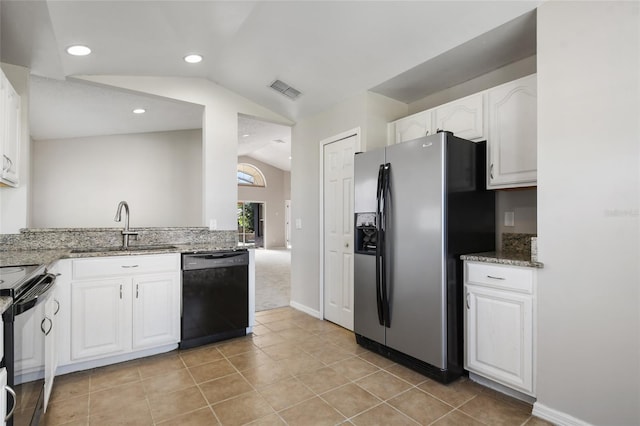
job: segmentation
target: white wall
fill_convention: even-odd
[[[430,95],[409,104],[409,114],[411,114],[435,107],[440,105],[499,85],[531,74],[536,72],[536,56],[532,56],[513,63],[512,63],[488,73],[458,85]]]
[[[25,228],[29,226],[28,220],[30,205],[29,199],[30,195],[29,187],[30,175],[30,155],[31,143],[29,131],[29,69],[22,67],[2,63],[2,69],[14,88],[21,98],[22,131],[19,164],[19,187],[15,188],[9,187],[0,187],[0,233],[18,233],[20,228]]]
[[[32,192],[32,227],[119,227],[123,224],[114,222],[114,217],[119,200],[126,200],[130,208],[130,226],[137,227],[202,226],[202,173],[201,164],[202,130],[192,130],[104,136],[70,139],[34,141],[32,155],[33,169]]]
[[[206,79],[172,77],[121,76],[83,76],[85,80],[199,104],[205,106],[203,129],[203,149],[202,153],[203,167],[203,225],[208,226],[211,220],[215,221],[219,230],[233,230],[237,228],[237,214],[236,210],[237,196],[237,118],[240,113],[287,125],[293,124],[291,121],[228,90]]]
[[[640,221],[639,207],[640,189],[640,85],[640,2],[578,2],[548,1],[538,8],[538,238],[539,258],[546,266],[538,272],[538,400],[533,413],[554,414],[566,424],[575,420],[602,425],[640,425],[640,301],[639,297]]]
[[[357,127],[361,128],[361,147],[363,151],[384,145],[386,141],[386,123],[406,114],[406,105],[377,94],[363,93],[344,101],[329,110],[298,122],[292,129],[292,157],[291,186],[292,208],[292,247],[291,300],[295,305],[316,313],[320,312],[319,287],[320,255],[319,251],[320,233],[319,229],[320,141]],[[299,218],[303,229],[296,229],[295,224]]]
[[[266,183],[266,187],[260,188],[261,187],[238,186],[238,201],[253,201],[265,203],[265,248],[281,248],[285,247],[285,211],[284,207],[285,195],[285,188],[288,184],[285,179],[290,178],[290,174],[280,169],[246,156],[240,156],[237,163],[247,163],[253,165],[259,169],[265,177]]]
[[[496,191],[496,248],[502,247],[502,233],[520,233],[537,234],[537,188],[526,188],[528,189],[510,190],[500,190]],[[505,212],[514,212],[514,226],[504,226],[504,220]]]

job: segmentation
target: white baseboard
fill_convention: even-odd
[[[536,402],[533,407],[532,414],[535,416],[559,426],[591,426],[591,424],[560,411],[551,408],[544,405],[539,402]]]
[[[321,313],[318,311],[310,308],[306,306],[294,301],[290,301],[290,306],[295,309],[303,312],[314,317],[319,319],[323,319]]]
[[[179,348],[177,343],[129,353],[111,357],[79,362],[71,363],[64,365],[58,365],[56,372],[56,376],[90,369],[141,358],[168,352]]]
[[[536,401],[535,397],[521,392],[508,387],[494,381],[481,376],[469,371],[469,379],[484,386],[492,389],[532,405]]]

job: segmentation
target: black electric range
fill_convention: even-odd
[[[25,286],[29,286],[29,284],[33,278],[43,274],[45,270],[44,265],[27,265],[23,266],[8,266],[0,267],[0,296],[8,296],[13,298],[22,293]]]
[[[33,308],[45,299],[55,283],[55,275],[48,273],[44,265],[24,265],[22,266],[10,266],[0,267],[0,296],[11,297],[12,303],[2,315],[4,334],[4,359],[1,364],[7,369],[7,391],[13,395],[13,401],[7,400],[7,406],[9,413],[6,418],[6,425],[13,426],[15,417],[16,424],[28,424],[32,426],[38,425],[43,414],[44,386],[42,386],[37,399],[31,404],[26,405],[26,399],[22,397],[21,387],[15,387],[15,349],[16,339],[20,342],[21,336],[15,336],[14,323],[17,316],[29,316],[36,312]],[[18,411],[14,410],[19,400],[22,408]],[[44,351],[44,342],[40,349]]]

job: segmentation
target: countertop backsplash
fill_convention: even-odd
[[[75,248],[110,247],[117,247],[122,245],[122,227],[117,228],[36,228],[22,229],[19,234],[0,234],[0,251],[17,250],[45,250]],[[212,231],[205,227],[193,227],[139,228],[130,229],[140,234],[136,237],[130,237],[130,247],[164,244],[192,244],[209,245],[217,247],[235,247],[238,243],[237,231],[216,230]]]
[[[525,257],[531,257],[531,238],[537,236],[536,234],[522,233],[502,233],[502,244],[501,251],[504,253],[512,253],[517,255],[521,255]]]

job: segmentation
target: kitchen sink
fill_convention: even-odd
[[[70,252],[74,254],[85,253],[115,252],[135,252],[142,251],[165,250],[169,250],[176,249],[176,247],[172,245],[144,245],[142,246],[130,246],[126,249],[122,247],[106,247],[86,248],[74,249]]]

